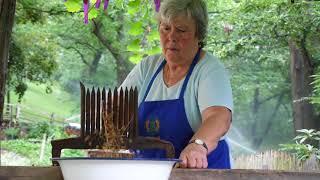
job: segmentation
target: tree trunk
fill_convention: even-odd
[[[255,149],[259,149],[264,139],[268,134],[273,124],[275,118],[280,108],[281,102],[285,94],[284,93],[280,95],[277,101],[277,103],[273,111],[270,115],[270,117],[266,120],[268,120],[264,130],[261,136],[260,137],[256,137],[253,142],[253,146],[251,146]],[[253,137],[255,137],[254,135]]]
[[[3,111],[5,95],[5,90],[7,71],[8,60],[9,48],[10,37],[12,30],[14,19],[15,12],[16,0],[0,0],[0,126],[2,125],[3,119]]]
[[[93,21],[94,28],[93,31],[94,34],[98,39],[109,51],[112,55],[116,61],[117,70],[116,68],[117,74],[117,85],[121,85],[122,81],[126,78],[127,74],[129,73],[132,68],[133,64],[128,61],[128,59],[127,54],[120,50],[115,47],[112,46],[112,42],[110,41],[101,33],[100,28],[102,27],[102,23],[99,21]]]
[[[256,136],[257,127],[259,123],[258,118],[259,120],[258,115],[258,113],[260,106],[259,98],[260,92],[259,88],[256,88],[254,92],[253,100],[252,105],[252,114],[253,124],[251,128],[251,137],[254,137],[253,140],[254,143],[256,140],[257,134]]]
[[[101,50],[97,50],[99,51],[95,52],[95,54],[94,58],[89,67],[89,76],[91,76],[97,73],[98,66],[101,59],[101,57],[103,53]]]
[[[290,72],[291,70],[292,91],[293,103],[293,116],[294,126],[295,130],[302,129],[320,129],[316,122],[317,118],[314,109],[313,105],[310,103],[309,98],[311,96],[313,88],[311,84],[312,80],[311,76],[314,72],[314,67],[312,66],[311,59],[307,51],[303,42],[301,44],[299,48],[297,43],[291,40],[290,39],[289,43],[291,59]]]

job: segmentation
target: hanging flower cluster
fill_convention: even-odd
[[[98,10],[99,6],[100,8],[101,0],[97,0],[95,6]]]
[[[90,5],[90,0],[83,0],[83,4],[84,18],[84,23],[87,24],[88,24],[88,16]],[[161,1],[162,0],[154,0],[154,3],[156,12],[159,12]],[[98,9],[100,8],[100,5],[102,0],[96,0],[95,4],[95,8]],[[106,10],[108,8],[109,0],[103,0],[104,2],[104,10]],[[63,0],[66,1],[68,0]]]
[[[84,16],[84,23],[87,24],[88,24],[88,16],[90,4],[90,0],[83,0],[83,4]],[[95,8],[99,9],[100,8],[101,0],[97,0],[95,4]],[[106,10],[108,6],[109,2],[109,0],[104,0],[104,10]]]
[[[159,12],[161,0],[154,0],[155,8],[156,12]]]

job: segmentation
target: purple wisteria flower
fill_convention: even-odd
[[[101,0],[97,0],[95,5],[95,9],[96,7],[98,9],[100,6]]]
[[[154,1],[156,12],[159,12],[161,1],[162,0],[154,0]]]
[[[88,24],[88,18],[89,4],[90,3],[89,0],[83,0],[84,6],[83,4],[84,14],[84,23],[87,24]]]
[[[108,6],[109,2],[109,0],[105,0],[104,3],[104,10],[106,10]]]

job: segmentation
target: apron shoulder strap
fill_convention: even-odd
[[[164,59],[157,69],[153,76],[152,77],[149,83],[145,94],[142,100],[142,102],[144,102],[149,92],[154,81],[156,77],[162,69],[166,63],[166,60]],[[163,56],[160,56],[159,59],[160,61],[160,58]]]
[[[199,48],[197,53],[188,71],[187,75],[185,79],[180,93],[179,98],[180,99],[184,97],[185,90],[191,75],[195,66],[199,60],[200,56],[201,48]]]
[[[199,60],[200,56],[201,48],[199,48],[197,53],[193,60],[193,61],[189,69],[186,77],[183,83],[183,84],[179,97],[179,99],[183,98],[185,90],[191,75],[194,68],[196,64]],[[145,94],[142,100],[142,102],[144,102],[149,92],[154,81],[156,77],[162,69],[166,63],[166,60],[164,59],[157,69],[153,76],[152,77],[149,83]],[[160,59],[162,56],[159,57],[159,58]]]

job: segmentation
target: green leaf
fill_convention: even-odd
[[[66,7],[68,12],[76,12],[80,11],[82,6],[82,2],[81,1],[73,0],[68,0],[64,3]]]
[[[148,34],[147,38],[149,42],[153,41],[158,40],[160,39],[158,31],[154,30],[153,30]]]
[[[88,17],[88,19],[92,19],[96,18],[99,14],[99,12],[96,8],[92,8],[89,12]]]
[[[142,34],[143,32],[142,22],[138,21],[139,22],[135,22],[130,24],[130,28],[128,32],[130,35],[136,36]]]
[[[310,151],[314,150],[313,149],[313,146],[309,144],[306,144],[307,149]]]
[[[140,39],[137,39],[133,41],[127,46],[127,49],[128,51],[137,52],[140,50]]]
[[[130,0],[130,2],[128,4],[129,7],[139,7],[141,2],[141,0]]]
[[[90,0],[90,4],[92,5],[96,5],[95,4],[97,0]],[[101,2],[101,4],[102,4],[102,3]]]
[[[135,1],[130,1],[128,4],[128,13],[131,15],[133,15],[137,13],[138,11],[139,13],[140,3],[141,3],[140,0],[133,0]]]
[[[130,8],[129,6],[128,11],[128,13],[131,15],[133,15],[137,13],[138,11],[139,13],[139,8],[134,7],[136,8]]]
[[[132,56],[131,55],[129,59],[132,63],[136,64],[141,61],[142,57],[142,55],[140,54],[136,54]]]
[[[161,48],[157,46],[155,47],[154,47],[151,49],[147,50],[146,54],[147,53],[149,55],[159,54],[161,52]]]
[[[308,137],[303,137],[305,138],[302,138],[299,142],[301,145],[307,138]]]
[[[314,130],[313,129],[307,130],[309,129],[299,129],[301,130],[297,130],[297,132],[308,134],[312,133]]]

